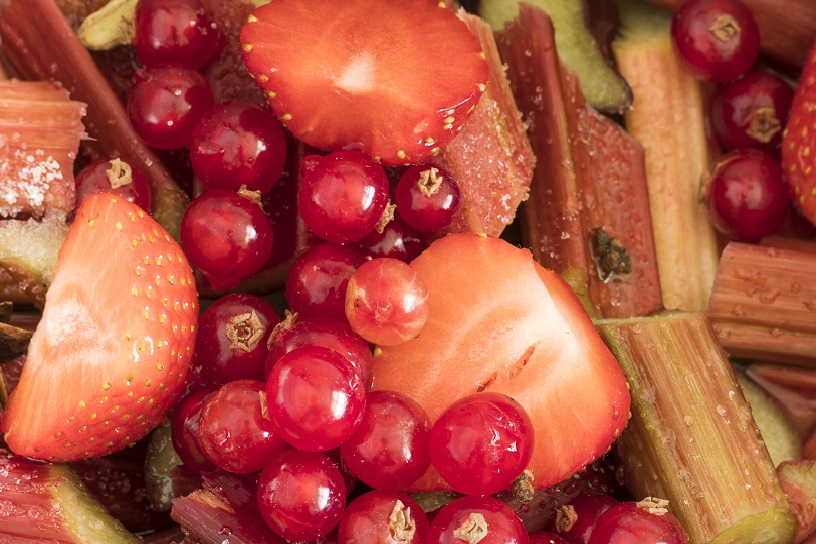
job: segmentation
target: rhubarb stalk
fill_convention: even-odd
[[[577,76],[561,66],[555,46],[553,26],[547,13],[533,6],[521,3],[518,18],[506,25],[498,40],[517,99],[528,121],[530,138],[538,159],[530,197],[524,206],[522,233],[526,244],[532,247],[534,256],[541,264],[562,274],[590,310],[604,317],[646,316],[662,309],[644,172],[643,152],[639,145],[613,122],[597,113],[585,100]]]
[[[724,250],[712,293],[708,311],[718,337],[724,348],[734,356],[816,367],[816,282],[812,273],[816,268],[816,253],[731,242]]]
[[[652,496],[668,499],[670,511],[681,521],[692,543],[775,544],[792,541],[797,529],[796,517],[787,501],[763,441],[751,415],[751,409],[736,382],[727,358],[704,314],[678,314],[651,318],[600,321],[598,325],[602,335],[624,370],[632,394],[631,419],[617,443],[628,487],[636,499]]]
[[[180,220],[189,198],[179,187],[153,151],[142,142],[131,126],[127,113],[108,83],[74,33],[54,0],[7,0],[0,11],[0,36],[3,42],[3,52],[15,68],[26,78],[42,80],[52,79],[61,82],[70,92],[73,99],[88,103],[87,131],[94,140],[85,143],[92,155],[107,159],[119,157],[143,172],[152,185],[154,197],[153,217],[174,236],[178,236]]]
[[[668,310],[705,311],[717,267],[718,253],[717,240],[700,197],[701,184],[709,169],[710,143],[705,126],[707,113],[701,84],[682,68],[673,49],[670,33],[671,14],[660,9],[630,0],[621,2],[621,34],[611,45],[620,70],[632,88],[634,99],[633,108],[625,113],[625,124],[628,131],[645,148],[646,174],[663,303]]]

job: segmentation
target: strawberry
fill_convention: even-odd
[[[782,165],[788,183],[794,194],[794,203],[801,212],[811,223],[816,224],[816,119],[816,45],[809,55],[794,96],[785,130],[783,131],[782,152]]]
[[[346,0],[339,2],[296,0],[276,0],[256,9],[242,30],[241,39],[245,63],[264,93],[273,111],[298,139],[317,148],[332,151],[353,145],[389,166],[420,162],[436,154],[455,136],[475,107],[487,85],[488,69],[479,42],[453,12],[434,0]]]
[[[420,403],[433,422],[453,401],[478,391],[496,391],[511,396],[524,406],[536,430],[534,453],[529,465],[536,488],[548,487],[570,476],[607,451],[627,422],[631,397],[621,368],[596,331],[591,320],[568,284],[557,274],[538,265],[528,250],[520,249],[500,239],[472,234],[453,234],[436,241],[410,265],[424,279],[429,291],[429,316],[418,338],[396,346],[378,348],[374,368],[374,389],[399,391]],[[432,469],[411,488],[420,491],[448,488]]]
[[[162,227],[135,205],[108,194],[90,195],[81,206],[59,253],[54,279],[47,293],[43,314],[32,340],[20,380],[11,395],[0,424],[9,448],[17,454],[52,461],[71,461],[115,452],[144,436],[161,421],[185,382],[194,346],[198,312],[197,295],[191,269],[179,246]]]

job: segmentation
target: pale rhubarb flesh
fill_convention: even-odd
[[[709,170],[711,155],[711,141],[706,132],[707,112],[702,85],[682,68],[672,45],[670,33],[671,13],[631,0],[620,1],[621,28],[619,37],[611,44],[620,71],[632,88],[634,100],[633,107],[624,114],[625,125],[629,133],[644,147],[646,174],[663,303],[669,310],[705,311],[717,267],[718,253],[717,239],[700,196],[702,183]]]
[[[816,266],[816,254],[786,249],[732,242],[724,249],[709,305],[708,312],[718,337],[724,348],[734,356],[816,367],[816,282],[813,277]]]
[[[537,260],[546,267],[559,272],[570,284],[590,311],[603,317],[625,317],[649,315],[662,309],[644,168],[643,149],[617,125],[587,105],[577,77],[561,65],[555,46],[553,23],[543,10],[527,4],[520,4],[518,18],[508,23],[497,38],[519,104],[528,122],[530,138],[538,159],[530,197],[523,207],[522,236]],[[602,235],[613,241],[625,252],[626,267],[608,267],[612,256],[595,243]]]
[[[458,182],[462,195],[453,223],[445,232],[472,232],[498,236],[515,217],[518,206],[527,199],[536,161],[511,90],[506,79],[491,28],[477,16],[460,11],[459,16],[481,43],[489,69],[489,78],[485,91],[467,123],[463,125],[460,132],[432,161],[447,171]]]
[[[636,500],[649,496],[668,499],[670,512],[679,519],[688,533],[690,542],[755,544],[792,542],[797,529],[796,517],[787,501],[763,441],[751,415],[751,410],[736,382],[727,358],[704,314],[677,314],[647,318],[601,321],[597,323],[602,336],[621,364],[632,394],[632,417],[617,443],[628,486]]]
[[[3,42],[3,53],[17,71],[28,79],[60,81],[70,93],[72,97],[89,105],[85,126],[93,140],[86,143],[85,147],[93,157],[108,159],[118,157],[141,170],[151,185],[154,197],[153,217],[174,236],[178,237],[180,221],[189,199],[176,183],[154,152],[142,142],[131,126],[127,113],[109,84],[75,34],[54,0],[7,0],[0,11],[0,36]]]

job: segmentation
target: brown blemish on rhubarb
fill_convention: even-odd
[[[629,274],[632,270],[631,259],[622,241],[617,238],[609,236],[603,228],[597,228],[593,230],[591,242],[592,256],[597,265],[601,279],[605,281],[609,279],[612,274]]]
[[[761,107],[756,110],[749,123],[746,133],[753,139],[762,143],[769,143],[773,138],[782,128],[782,124],[775,114],[775,109],[772,107]]]
[[[256,313],[253,309],[251,312],[246,313],[235,316],[229,321],[225,327],[225,335],[230,341],[230,348],[236,350],[248,352],[255,348],[265,333],[266,329]]]
[[[741,28],[736,20],[729,14],[722,14],[715,21],[710,28],[710,31],[719,41],[726,42],[732,39],[741,32]]]
[[[431,167],[431,168],[421,171],[417,183],[417,187],[423,195],[429,197],[435,194],[439,189],[442,183],[443,179],[437,168]]]
[[[110,167],[106,171],[107,176],[112,188],[115,189],[132,184],[133,180],[132,168],[128,163],[123,161],[119,158],[116,158],[110,161]]]
[[[453,532],[454,537],[469,544],[476,544],[488,536],[488,526],[483,514],[473,512],[463,521],[462,525]]]
[[[410,507],[406,507],[398,498],[389,517],[389,530],[394,540],[398,542],[408,542],[412,541],[416,532],[416,523],[411,511]]]
[[[557,533],[565,533],[570,531],[579,518],[573,506],[569,505],[563,505],[556,510],[555,528]]]

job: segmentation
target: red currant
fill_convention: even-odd
[[[75,211],[88,195],[99,193],[110,193],[137,205],[149,214],[152,209],[152,190],[144,175],[137,169],[132,168],[129,164],[119,159],[95,161],[82,168],[75,178],[76,192]]]
[[[199,422],[199,439],[206,457],[221,469],[236,473],[248,473],[260,470],[264,467],[268,459],[284,449],[285,444],[275,432],[265,415],[262,405],[263,382],[252,380],[239,380],[224,385],[205,401]]]
[[[166,62],[179,62],[196,69],[204,65],[214,54],[220,46],[220,35],[215,24],[210,21],[204,6],[201,0],[138,0],[134,16],[133,43],[138,57],[145,65],[150,66]]]
[[[759,30],[751,12],[740,0],[688,0],[675,13],[672,20],[671,33],[674,45],[679,57],[688,70],[700,79],[718,82],[731,81],[744,74],[753,66],[759,54],[760,48]]]
[[[572,544],[556,534],[545,531],[538,531],[529,533],[529,544]]]
[[[400,177],[395,190],[395,202],[401,216],[407,224],[421,232],[435,232],[450,226],[460,201],[460,193],[458,185],[448,173],[438,166],[428,163],[428,164],[410,166]]]
[[[588,544],[593,530],[599,517],[610,508],[620,502],[607,495],[596,493],[582,493],[568,502],[563,508],[571,508],[573,516],[563,516],[566,524],[556,522],[555,530],[572,544]]]
[[[292,315],[287,321],[276,327],[270,340],[270,351],[265,366],[267,378],[275,363],[285,354],[300,347],[315,346],[328,348],[340,354],[350,362],[360,377],[360,381],[367,389],[371,386],[373,379],[373,357],[369,344],[353,331],[347,323],[330,318],[316,317],[298,320]]]
[[[790,192],[785,182],[780,164],[770,156],[758,150],[735,150],[722,157],[714,167],[707,190],[707,199],[710,218],[715,227],[724,233],[740,240],[755,241],[776,231],[784,222],[791,200]]]
[[[303,179],[298,198],[298,207],[303,221],[319,238],[336,243],[347,243],[359,241],[372,231],[379,222],[388,203],[389,188],[387,176],[382,166],[361,151],[339,151],[319,159],[316,165]]]
[[[479,544],[529,544],[529,537],[522,521],[514,510],[500,500],[486,496],[468,496],[457,499],[441,508],[434,518],[430,529],[427,544],[461,544],[465,542],[479,542]]]
[[[345,544],[425,544],[429,526],[427,517],[420,506],[407,495],[393,491],[379,491],[375,490],[361,495],[348,505],[340,521],[338,532],[338,540]]]
[[[754,71],[737,80],[719,87],[713,98],[710,111],[711,124],[719,142],[725,149],[754,148],[778,157],[782,137],[782,132],[792,103],[794,92],[790,85],[777,75],[761,71]]]
[[[193,131],[190,146],[190,161],[197,177],[205,188],[238,191],[243,186],[252,191],[268,192],[280,178],[286,161],[287,147],[284,131],[277,118],[266,109],[249,102],[236,100],[222,103],[204,113]]]
[[[356,372],[349,362],[335,351],[323,347],[311,346],[296,349],[288,353],[275,363],[267,381],[266,392],[269,418],[274,429],[285,440],[296,448],[307,451],[324,451],[335,448],[350,437],[360,425],[365,405],[365,391]]]
[[[508,395],[492,392],[482,392],[463,397],[452,404],[433,425],[430,436],[430,454],[432,464],[447,483],[458,492],[475,495],[486,495],[493,494],[508,488],[527,466],[531,457],[534,444],[534,431],[531,420],[522,406]]]
[[[222,384],[241,379],[264,380],[264,364],[268,354],[267,341],[274,327],[280,322],[280,318],[270,304],[255,295],[237,293],[227,295],[218,299],[201,314],[195,349],[196,363],[201,365],[203,377],[210,381]]]
[[[195,473],[210,472],[216,469],[215,465],[204,455],[199,438],[199,426],[201,411],[207,398],[219,388],[215,385],[201,385],[191,390],[174,405],[172,413],[171,428],[172,441],[174,449],[186,467]]]
[[[413,400],[400,393],[388,391],[372,391],[367,394],[363,419],[357,431],[339,447],[346,467],[359,479],[375,489],[400,490],[412,484],[424,474],[430,465],[429,447],[430,421],[424,409]]]
[[[377,344],[389,346],[398,345],[418,336],[428,317],[429,310],[428,289],[424,281],[407,263],[394,259],[375,259],[361,265],[350,278],[346,293],[345,310],[346,316],[353,330],[367,341]]]
[[[357,244],[370,258],[391,258],[409,262],[416,258],[427,246],[427,242],[423,234],[408,225],[402,220],[398,210],[393,219],[384,226],[382,232],[375,229]]]
[[[286,539],[297,541],[309,541],[323,537],[330,533],[338,523],[344,510],[346,495],[343,478],[340,472],[324,454],[287,450],[272,458],[262,472],[258,485],[258,502],[262,516],[272,530]]]
[[[273,231],[268,218],[259,205],[238,193],[217,190],[206,192],[199,196],[187,207],[181,222],[181,244],[190,263],[204,274],[212,287],[217,290],[233,289],[242,280],[257,272],[270,256],[273,244]]]
[[[346,321],[345,306],[346,293],[349,280],[354,272],[367,260],[364,254],[356,247],[325,243],[320,243],[313,246],[296,259],[286,279],[285,296],[292,310],[303,318],[318,316],[328,317]]]
[[[174,65],[162,65],[137,71],[136,80],[128,96],[128,113],[134,129],[142,140],[149,146],[160,149],[176,149],[190,144],[194,127],[201,117],[214,103],[213,93],[207,80],[197,71]]]
[[[688,537],[677,519],[671,514],[662,509],[657,513],[651,513],[650,509],[640,503],[626,502],[611,507],[600,516],[589,540],[589,544],[688,544]]]

